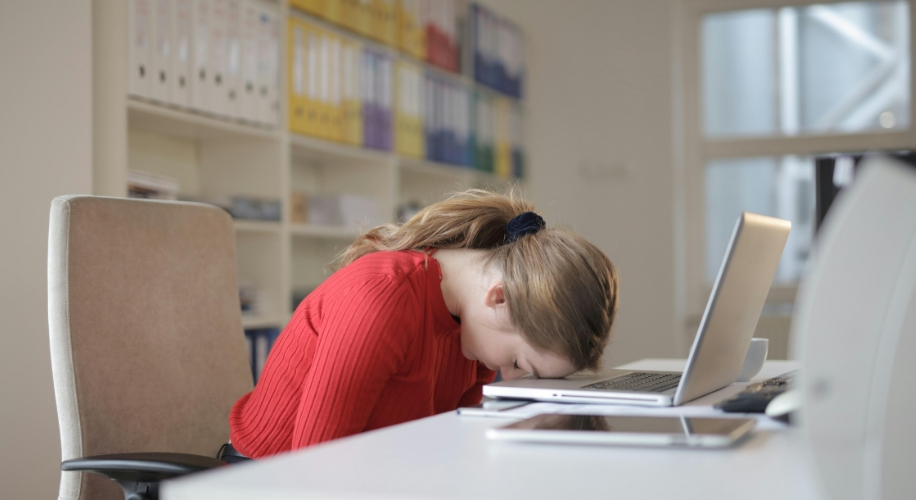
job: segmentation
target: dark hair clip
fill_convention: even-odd
[[[536,233],[545,228],[546,224],[542,217],[533,212],[525,212],[515,217],[508,223],[506,231],[509,243],[514,242],[523,236]]]

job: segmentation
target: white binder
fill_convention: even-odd
[[[162,103],[168,103],[170,94],[171,58],[171,0],[153,0],[153,36],[152,64],[153,74],[151,80],[151,98]]]
[[[151,60],[152,44],[151,40],[152,32],[152,0],[128,0],[128,95],[146,98],[150,97],[150,82],[152,71],[150,64]]]
[[[241,66],[240,79],[238,88],[240,117],[246,121],[255,122],[259,121],[258,70],[258,46],[260,9],[257,1],[249,0],[244,0],[241,5]]]
[[[193,14],[194,0],[171,0],[172,24],[171,70],[170,91],[171,103],[180,107],[187,108],[191,106],[191,56],[193,33]]]
[[[268,7],[262,3],[260,7],[258,41],[258,93],[259,121],[276,126],[279,122],[279,71],[280,29],[279,14],[273,9]]]
[[[211,0],[193,0],[192,19],[193,41],[191,45],[191,97],[190,104],[192,109],[203,112],[210,111],[208,97],[212,92],[212,80],[213,76],[211,51],[209,47],[210,35],[209,26],[211,14]]]
[[[228,9],[228,0],[211,0],[208,24],[209,32],[209,48],[210,66],[212,74],[212,82],[206,98],[208,110],[216,115],[229,115],[227,82],[229,54],[228,41],[226,36]]]
[[[242,11],[241,0],[227,0],[226,23],[227,62],[225,78],[225,107],[224,114],[229,117],[242,118],[240,103],[242,74],[241,67],[242,58],[241,37],[241,17]]]

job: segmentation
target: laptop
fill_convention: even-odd
[[[728,386],[736,380],[773,280],[792,225],[785,220],[745,212],[738,218],[683,372],[673,372],[609,370],[598,375],[578,374],[562,379],[537,379],[529,376],[484,386],[483,394],[488,397],[576,403],[622,404],[650,406],[677,406]]]

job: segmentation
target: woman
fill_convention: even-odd
[[[598,369],[617,310],[618,279],[612,262],[597,248],[569,230],[547,228],[530,203],[482,190],[469,190],[425,208],[403,226],[381,225],[358,238],[337,260],[337,270],[299,305],[289,324],[274,345],[255,390],[239,399],[230,413],[231,443],[244,456],[258,458],[479,403],[483,385],[492,381],[498,369],[506,380],[529,374],[539,377],[563,377],[583,369]]]

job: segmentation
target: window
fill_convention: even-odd
[[[904,0],[821,3],[798,0],[682,0],[679,54],[681,120],[677,136],[682,148],[679,162],[681,219],[677,227],[685,249],[678,264],[680,307],[687,333],[692,334],[708,298],[739,212],[750,211],[792,220],[794,226],[770,293],[770,301],[792,304],[799,279],[803,278],[815,233],[814,157],[822,155],[916,148],[916,132],[912,126],[911,40],[910,2]]]

